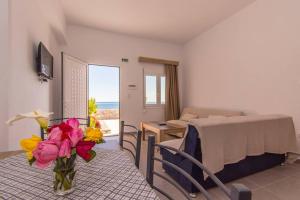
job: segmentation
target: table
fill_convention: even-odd
[[[66,196],[62,197],[55,195],[52,188],[53,177],[52,166],[44,170],[29,166],[26,159],[25,154],[22,154],[5,159],[0,161],[0,199],[22,199],[26,200],[31,199],[42,199],[46,200],[61,199],[72,199],[109,200],[127,200],[131,199],[136,200],[158,200],[159,198],[148,184],[143,176],[135,166],[129,156],[125,152],[118,150],[112,150],[96,149],[97,155],[93,160],[87,163],[78,157],[76,166],[78,170],[76,176],[76,188],[74,192]]]
[[[156,142],[158,143],[167,140],[174,139],[174,137],[167,135],[169,134],[173,135],[177,133],[184,133],[186,129],[186,127],[177,125],[175,126],[168,124],[160,125],[160,123],[158,122],[142,122],[141,125],[143,140],[145,140],[145,134],[146,130],[148,130],[156,134]]]

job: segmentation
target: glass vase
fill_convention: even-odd
[[[56,195],[63,196],[72,193],[74,190],[76,183],[75,177],[76,173],[76,168],[75,170],[76,162],[76,155],[77,154],[73,155],[69,158],[58,158],[55,163],[55,166],[53,170],[54,171],[54,175],[53,188]]]

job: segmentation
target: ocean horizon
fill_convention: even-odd
[[[119,109],[119,102],[96,102],[97,108],[98,109]]]

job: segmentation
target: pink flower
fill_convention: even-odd
[[[67,124],[73,128],[74,129],[78,129],[80,125],[79,121],[77,119],[73,118],[69,119],[66,121],[66,125]]]
[[[37,147],[33,152],[33,155],[36,160],[35,162],[38,167],[41,168],[45,168],[48,166],[57,158],[59,150],[55,142],[47,140],[39,142],[39,143]]]
[[[83,138],[83,131],[80,129],[74,129],[68,133],[69,135],[69,137],[71,141],[72,147],[75,147],[79,141],[81,141]]]
[[[70,158],[71,154],[71,143],[69,139],[65,139],[62,143],[59,151],[59,157],[65,157]]]
[[[48,140],[52,141],[56,144],[57,144],[58,147],[60,147],[62,139],[62,133],[63,133],[59,127],[56,127],[50,130],[52,131],[49,133]]]

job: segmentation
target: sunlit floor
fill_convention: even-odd
[[[104,135],[105,136],[114,136],[119,134],[119,119],[109,119],[107,120],[100,120],[102,131],[103,129]]]

